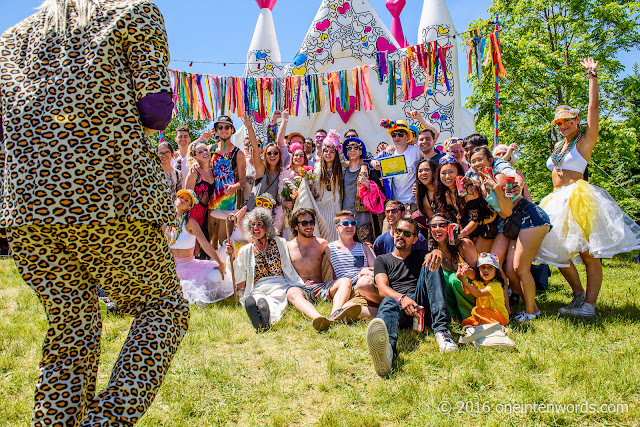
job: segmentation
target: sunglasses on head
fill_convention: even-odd
[[[429,225],[431,229],[443,228],[447,228],[449,223],[447,222],[435,222]]]
[[[232,126],[230,125],[219,125],[217,128],[217,130],[227,130],[231,129]]]
[[[359,146],[354,146],[350,145],[346,147],[346,151],[354,151],[361,150],[361,147]]]
[[[250,225],[250,227],[255,228],[259,228],[264,226],[263,222],[259,221],[257,222],[252,222]]]
[[[303,220],[298,223],[304,227],[306,227],[310,225],[313,226],[315,225],[315,220]]]
[[[344,227],[349,227],[347,226],[356,227],[357,225],[357,221],[355,220],[346,220],[338,223],[338,225],[340,225]]]
[[[416,236],[418,234],[408,230],[404,230],[399,228],[396,228],[394,232],[395,232],[396,235],[404,235],[404,237],[408,238],[412,236]]]
[[[390,134],[392,138],[401,137],[402,137],[407,133],[404,131],[393,131],[395,132],[391,132],[391,134]]]
[[[439,161],[440,165],[441,164],[453,163],[455,160],[455,158],[448,156],[443,156]]]
[[[271,209],[273,208],[273,204],[268,201],[256,200],[255,205],[256,203],[256,207],[262,207],[267,209]]]

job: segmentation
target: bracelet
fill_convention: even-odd
[[[588,70],[588,75],[589,77],[593,77],[597,78],[597,74],[596,72],[592,70]]]
[[[465,228],[464,227],[461,231],[461,233],[464,233],[468,238],[469,233],[467,229]]]
[[[401,302],[403,298],[407,296],[408,295],[404,294],[400,296],[397,300],[397,301],[401,306]]]
[[[497,188],[501,185],[499,183],[497,184],[496,185],[492,187],[492,189],[495,193],[496,188]]]

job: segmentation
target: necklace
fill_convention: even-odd
[[[177,224],[172,224],[167,227],[165,231],[165,236],[167,239],[169,246],[173,246],[176,242],[178,238],[184,224],[189,211],[184,212],[178,219]],[[178,228],[175,226],[179,224]]]
[[[331,170],[327,170],[328,176],[327,184],[326,187],[327,191],[331,191],[332,189],[332,185],[331,185],[333,181],[332,179],[333,177],[333,171]]]
[[[257,240],[254,245],[254,246],[256,250],[259,254],[264,254],[267,250],[269,245],[269,241],[267,240],[266,239],[265,247],[264,249],[260,249],[258,245],[259,242]]]
[[[569,152],[576,146],[583,134],[579,133],[576,137],[572,139],[565,149],[563,150],[564,144],[560,145],[554,149],[552,156],[552,160],[554,167],[558,170],[558,174],[561,178],[563,174],[563,170],[561,166]]]

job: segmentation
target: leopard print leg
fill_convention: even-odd
[[[36,384],[33,426],[75,426],[84,418],[86,407],[95,395],[96,379],[100,349],[101,322],[95,285],[76,257],[68,252],[60,237],[65,238],[65,233],[58,232],[62,227],[25,226],[9,229],[9,238],[16,264],[24,280],[35,291],[44,307],[49,324],[42,349],[42,358],[39,365],[40,374]]]
[[[173,259],[164,237],[158,228],[148,222],[135,222],[109,227],[87,227],[90,231],[84,245],[78,249],[80,259],[87,264],[90,273],[111,297],[118,308],[136,316],[113,370],[107,387],[94,398],[87,415],[81,426],[110,425],[130,425],[136,422],[151,404],[168,369],[171,361],[188,326],[189,310],[187,301],[183,298]],[[113,242],[108,247],[104,242]]]

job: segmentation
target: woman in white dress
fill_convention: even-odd
[[[177,214],[177,222],[163,228],[176,264],[177,275],[180,281],[184,296],[190,303],[202,306],[218,301],[233,295],[233,285],[229,274],[225,279],[225,265],[204,235],[197,221],[189,216],[190,209],[199,202],[194,191],[182,189],[178,191],[174,203]],[[212,261],[198,260],[194,258],[194,249],[197,240],[200,244],[203,250],[211,257]]]
[[[584,133],[580,128],[579,110],[566,106],[558,106],[553,123],[564,137],[556,146],[546,165],[552,171],[552,179],[555,190],[541,201],[540,206],[547,212],[553,226],[552,232],[547,235],[538,254],[538,260],[560,267],[560,271],[573,290],[573,299],[569,305],[560,309],[560,314],[589,318],[596,315],[595,305],[603,280],[602,265],[599,258],[609,258],[616,254],[638,249],[640,245],[640,228],[627,214],[623,212],[606,190],[584,181],[584,173],[598,139],[599,127],[599,102],[597,72],[598,62],[590,58],[582,62],[589,78],[589,101],[586,127]],[[571,259],[577,253],[586,267],[586,293],[583,287],[577,270]]]
[[[287,290],[292,286],[303,286],[304,283],[297,273],[292,264],[287,247],[286,240],[277,236],[271,212],[264,208],[256,207],[247,216],[244,222],[245,234],[253,242],[242,247],[235,258],[232,243],[227,243],[227,253],[234,264],[235,279],[238,286],[238,292],[244,290],[244,296],[239,300],[244,306],[253,326],[258,332],[268,330],[270,326],[281,318],[287,305]]]
[[[340,151],[342,147],[340,141],[340,136],[335,130],[331,129],[324,140],[322,152],[318,162],[316,163],[314,174],[319,177],[313,184],[311,188],[316,200],[317,212],[328,224],[333,224],[336,213],[341,210],[343,194],[343,174],[339,156]],[[339,238],[335,227],[327,227],[320,236],[331,243]]]

